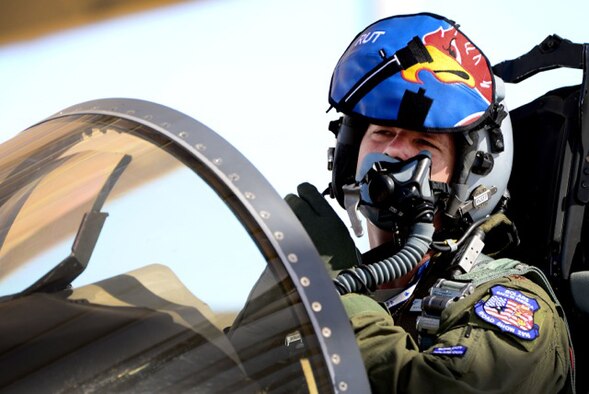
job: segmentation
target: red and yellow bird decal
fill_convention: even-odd
[[[488,102],[492,102],[492,78],[483,55],[464,35],[458,33],[454,27],[444,30],[441,26],[439,29],[423,36],[423,42],[433,61],[429,63],[419,63],[407,69],[402,71],[402,76],[405,80],[415,83],[422,83],[418,75],[423,70],[429,71],[440,81],[444,83],[460,83],[478,91]]]

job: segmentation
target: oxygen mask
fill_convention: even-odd
[[[431,153],[424,150],[408,160],[402,161],[381,153],[370,153],[365,156],[358,169],[354,185],[344,185],[344,204],[350,218],[354,230],[357,236],[361,236],[363,232],[361,221],[358,215],[358,210],[371,222],[383,230],[395,232],[402,228],[410,227],[416,223],[432,223],[434,215],[434,197],[430,184]]]
[[[354,184],[344,186],[344,204],[352,222],[352,226],[358,237],[363,233],[362,223],[358,215],[358,210],[371,222],[382,229],[396,234],[397,251],[384,259],[359,265],[343,271],[333,281],[339,293],[344,294],[352,292],[369,292],[375,290],[378,286],[406,275],[418,265],[429,249],[435,229],[433,223],[435,198],[430,185],[431,154],[427,151],[422,151],[407,161],[401,161],[384,154],[370,152],[363,160],[357,172]]]

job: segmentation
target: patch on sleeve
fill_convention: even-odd
[[[439,355],[458,356],[462,356],[466,353],[467,349],[465,346],[453,346],[449,347],[437,347],[432,350],[432,354]]]
[[[534,312],[539,309],[539,305],[537,301],[524,295],[519,291],[501,286],[495,286],[491,288],[491,296],[487,301],[479,300],[475,305],[475,314],[485,321],[498,327],[503,331],[509,333],[526,340],[533,340],[539,336],[539,329],[538,325],[534,323]]]

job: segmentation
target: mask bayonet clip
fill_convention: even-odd
[[[358,208],[361,200],[360,193],[360,189],[359,185],[353,185],[347,184],[342,186],[342,189],[344,193],[344,205],[347,212],[353,229],[355,234],[357,238],[362,237],[364,232],[362,222],[359,216],[358,212]]]

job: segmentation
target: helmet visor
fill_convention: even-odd
[[[416,14],[391,17],[375,22],[355,37],[338,62],[332,76],[329,99],[331,106],[348,115],[360,117],[371,123],[395,126],[421,131],[442,132],[462,131],[480,125],[487,116],[495,95],[495,85],[489,61],[483,53],[460,31],[454,22],[434,14]]]

